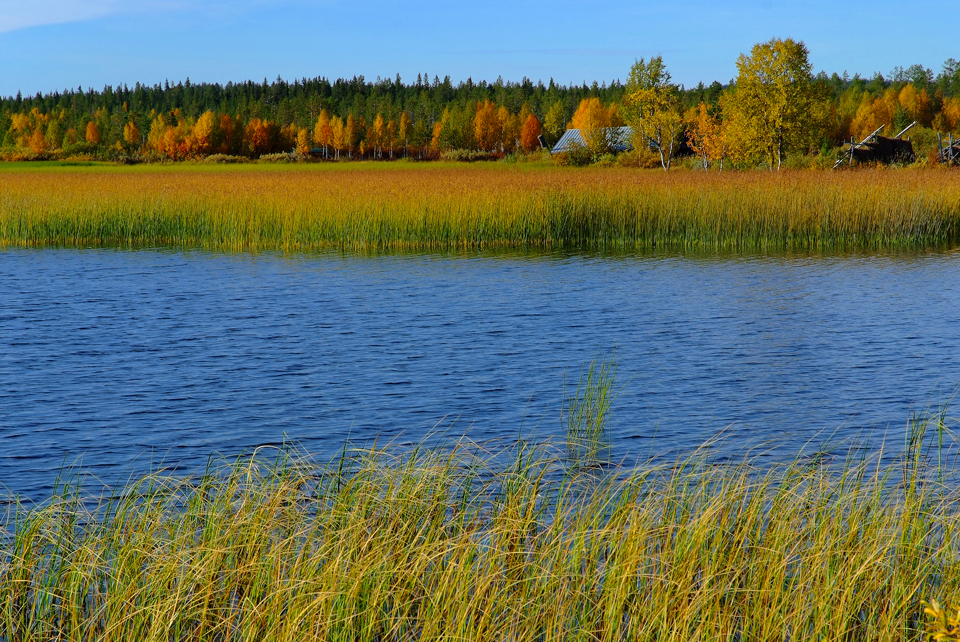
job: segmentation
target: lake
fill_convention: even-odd
[[[614,458],[632,461],[691,449],[722,430],[727,451],[759,448],[769,457],[791,458],[809,443],[857,438],[901,444],[909,413],[946,403],[960,385],[960,256],[954,251],[824,256],[598,256],[514,253],[453,255],[262,255],[169,251],[6,249],[0,260],[0,495],[43,500],[63,467],[79,466],[107,484],[161,463],[187,471],[203,466],[210,454],[236,455],[258,446],[292,442],[324,458],[338,453],[346,443],[443,443],[465,436],[475,441],[558,438],[564,434],[560,402],[593,357],[616,349],[620,365],[611,426]]]

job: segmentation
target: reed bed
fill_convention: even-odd
[[[0,244],[11,246],[65,246],[188,247],[230,250],[302,252],[328,248],[363,250],[511,247],[625,250],[658,248],[728,250],[925,247],[957,243],[960,238],[960,174],[946,170],[892,170],[711,173],[680,171],[670,173],[613,168],[577,169],[499,165],[475,166],[403,164],[378,165],[266,167],[262,166],[212,167],[193,166],[113,168],[0,168]]]
[[[10,507],[0,561],[0,625],[5,639],[28,642],[53,640],[236,641],[246,640],[403,641],[822,640],[924,640],[923,599],[949,600],[960,590],[958,489],[939,482],[944,470],[926,467],[915,443],[895,462],[850,459],[831,465],[823,456],[773,468],[710,465],[699,455],[672,464],[601,469],[573,466],[546,451],[519,446],[508,457],[465,446],[444,450],[349,452],[323,468],[301,456],[249,457],[190,479],[148,475],[91,505],[78,486],[63,488],[44,507]]]

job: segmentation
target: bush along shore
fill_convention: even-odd
[[[842,249],[950,246],[960,240],[960,174],[944,170],[869,170],[828,174],[816,172],[669,173],[606,168],[584,170],[518,165],[355,165],[344,166],[229,166],[0,168],[0,246],[58,246],[185,247],[230,250],[314,251],[320,249],[421,249],[511,247],[623,250],[671,248],[717,250]]]
[[[92,502],[80,485],[63,485],[45,504],[8,507],[0,563],[0,625],[5,640],[289,641],[565,640],[921,640],[957,624],[939,605],[960,595],[958,489],[954,471],[925,446],[942,441],[946,432],[940,417],[912,422],[900,457],[832,457],[823,451],[780,466],[710,464],[705,450],[667,465],[611,466],[591,457],[520,445],[499,453],[468,446],[429,450],[350,450],[324,467],[287,452],[243,458],[189,478],[149,474]],[[571,430],[581,439],[584,413],[572,407]],[[588,422],[602,421],[602,412],[587,411]]]

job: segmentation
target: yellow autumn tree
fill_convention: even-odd
[[[499,143],[501,151],[505,153],[512,153],[517,147],[521,131],[521,124],[517,116],[513,115],[505,106],[501,106],[497,111],[498,128],[500,138]]]
[[[131,119],[124,127],[123,138],[126,143],[132,146],[141,144],[141,134],[136,124]]]
[[[547,142],[551,145],[559,140],[563,134],[565,129],[565,117],[562,101],[558,100],[549,108],[544,116],[543,129]]]
[[[193,127],[190,138],[190,153],[197,156],[204,157],[209,155],[218,145],[217,137],[219,121],[213,112],[209,110],[202,114]]]
[[[724,119],[731,123],[731,146],[740,159],[746,161],[763,161],[771,168],[780,168],[788,151],[805,147],[820,139],[819,125],[813,121],[815,102],[819,99],[813,80],[808,51],[804,43],[792,40],[773,39],[768,42],[755,45],[749,55],[741,54],[737,62],[738,76],[734,87],[725,103]]]
[[[898,96],[898,101],[901,108],[906,114],[911,121],[916,121],[920,126],[928,127],[931,125],[933,117],[931,100],[926,90],[924,89],[917,90],[912,83],[908,83],[901,90]],[[892,132],[893,135],[898,132]]]
[[[373,144],[375,157],[382,158],[382,148],[386,133],[386,124],[382,114],[378,112],[375,118],[372,126],[373,134]]]
[[[331,118],[330,124],[332,135],[332,146],[335,152],[336,158],[339,161],[340,153],[345,147],[345,134],[344,121],[338,115]]]
[[[353,113],[349,113],[345,122],[344,129],[344,134],[345,148],[348,154],[348,157],[352,158],[353,151],[356,145],[357,133],[358,129],[356,119]]]
[[[679,93],[676,86],[671,83],[671,77],[660,55],[645,62],[643,58],[636,61],[631,69],[625,89],[624,100],[624,111],[625,121],[633,128],[634,146],[638,149],[649,145],[659,153],[662,167],[666,172],[670,168],[683,128],[683,123]]]
[[[407,111],[403,111],[401,114],[398,127],[398,139],[403,151],[405,157],[407,156],[410,143],[409,144],[412,128],[412,122]]]
[[[390,159],[393,158],[398,138],[398,128],[396,120],[392,119],[388,121],[385,132],[384,143],[388,150]]]
[[[850,125],[850,135],[859,141],[872,133],[882,126],[888,129],[892,126],[894,111],[890,106],[890,102],[883,97],[875,98],[868,94],[864,94]]]
[[[298,128],[296,137],[295,150],[297,154],[305,154],[309,153],[311,147],[310,132],[305,128]]]
[[[952,97],[944,100],[942,111],[945,127],[948,132],[956,132],[960,131],[960,97]]]
[[[165,153],[164,146],[164,134],[167,124],[164,116],[160,114],[153,119],[147,137],[147,148],[152,152],[162,155]]]
[[[48,122],[44,136],[45,143],[48,149],[57,149],[62,146],[63,138],[63,134],[60,117],[51,117]],[[61,112],[61,118],[63,115]]]
[[[332,131],[330,125],[330,117],[326,109],[323,109],[318,117],[314,127],[313,138],[313,142],[322,148],[324,152],[324,156],[328,157],[328,149],[331,144]]]

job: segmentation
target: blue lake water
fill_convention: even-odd
[[[960,254],[950,252],[878,255],[742,257],[501,255],[475,256],[236,255],[170,251],[0,250],[0,495],[43,499],[63,465],[79,464],[107,483],[162,461],[188,468],[202,466],[211,453],[234,454],[289,440],[318,455],[332,455],[351,441],[407,444],[466,436],[477,441],[563,435],[560,413],[564,379],[574,382],[591,358],[616,346],[621,365],[611,424],[615,457],[627,459],[692,448],[723,429],[730,447],[773,446],[785,458],[810,441],[857,436],[900,443],[909,412],[948,401],[960,383]]]

